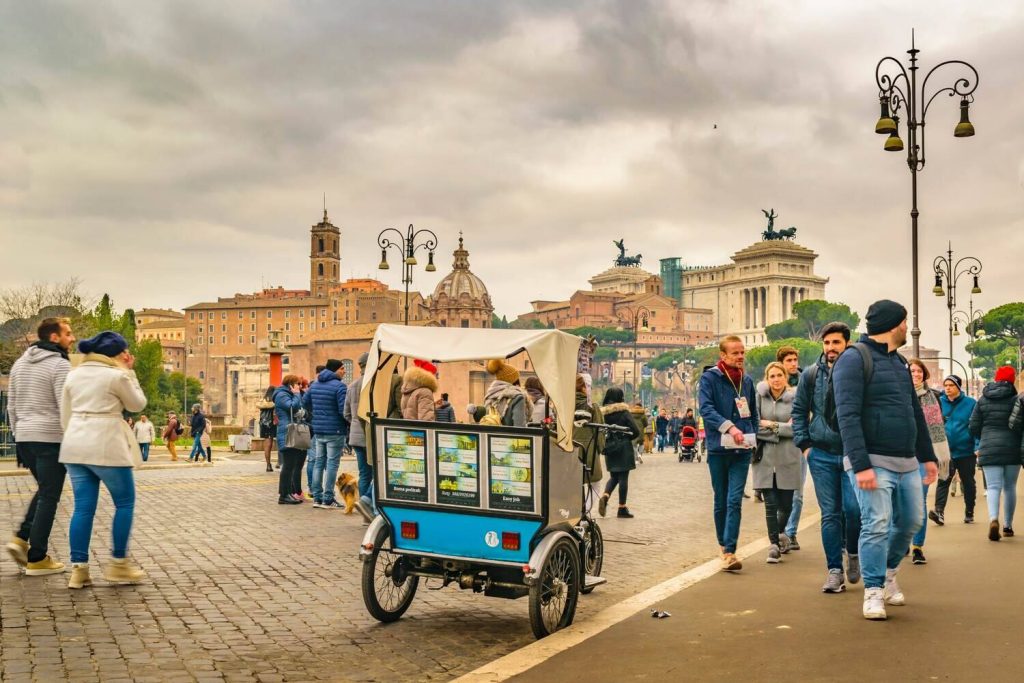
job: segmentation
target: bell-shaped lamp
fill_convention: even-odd
[[[425,269],[426,272],[436,272],[436,267],[434,263],[434,251],[429,251],[428,254],[428,263]]]
[[[975,136],[975,129],[969,118],[969,100],[966,97],[962,98],[960,106],[961,114],[960,122],[956,126],[954,132],[954,136],[958,138]]]
[[[935,278],[935,284],[933,288],[933,293],[938,297],[944,296],[945,294],[942,281],[942,276],[936,273]]]
[[[884,144],[884,151],[897,152],[904,150],[904,145],[898,134],[898,117],[893,118],[894,125],[893,129]]]
[[[973,294],[981,294],[981,289],[979,285],[979,279],[977,275],[973,275],[973,286],[971,292]]]
[[[960,334],[958,327],[958,322],[954,322],[954,324],[952,334],[954,336],[959,336]]]
[[[381,261],[378,267],[381,270],[389,270],[389,265],[386,258],[386,249],[382,249],[382,254]]]
[[[888,97],[882,96],[879,98],[881,111],[879,119],[875,127],[875,132],[878,134],[891,135],[897,131],[896,123],[890,115]]]

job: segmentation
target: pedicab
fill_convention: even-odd
[[[360,396],[359,413],[367,422],[367,456],[373,465],[377,514],[366,531],[359,552],[362,563],[362,594],[367,611],[380,622],[396,622],[412,604],[421,580],[433,580],[492,597],[512,599],[527,597],[531,628],[538,639],[572,623],[579,595],[602,583],[603,543],[599,528],[583,508],[584,467],[572,438],[572,418],[559,419],[522,427],[417,421],[385,418],[393,374],[404,360],[423,359],[437,363],[443,377],[445,362],[510,358],[524,352],[549,395],[547,402],[556,416],[573,416],[579,337],[555,330],[510,330],[416,327],[380,324],[372,341]]]

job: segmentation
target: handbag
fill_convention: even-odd
[[[757,445],[753,453],[751,462],[755,464],[759,463],[763,460],[764,454],[765,442],[758,439]]]
[[[311,430],[308,424],[296,422],[294,418],[294,410],[291,410],[291,422],[286,426],[286,431],[284,447],[287,448],[307,451],[311,444]]]

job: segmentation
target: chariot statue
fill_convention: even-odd
[[[774,230],[774,220],[778,217],[773,208],[769,210],[761,209],[768,221],[767,227],[762,233],[762,241],[783,240],[794,240],[797,230],[797,228],[791,226],[777,231]]]
[[[613,242],[619,250],[619,256],[614,260],[614,266],[641,267],[642,254],[638,254],[635,256],[626,256],[626,250],[624,246],[624,238],[619,238],[621,239]]]

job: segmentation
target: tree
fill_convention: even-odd
[[[1000,338],[981,338],[967,344],[966,350],[974,356],[971,366],[979,370],[979,375],[984,379],[989,380],[993,378],[996,368],[1006,364],[1014,365],[1017,360],[1017,351],[1015,347],[1005,340]]]
[[[622,344],[633,343],[635,335],[632,330],[622,330],[614,328],[602,328],[591,326],[583,326],[566,330],[568,333],[583,337],[587,337],[591,335],[601,344]]]
[[[25,287],[0,290],[0,320],[27,319],[34,317],[43,309],[49,307],[67,308],[83,311],[92,307],[92,299],[81,291],[81,280],[75,276],[54,284],[34,283]]]
[[[834,321],[843,322],[850,326],[851,330],[855,330],[859,324],[859,315],[852,311],[845,303],[833,303],[823,300],[806,300],[794,304],[793,309],[795,317],[766,327],[765,333],[769,341],[776,341],[789,338],[803,338],[813,340],[817,339],[821,328],[826,324]]]
[[[765,367],[771,362],[775,361],[778,349],[783,346],[792,346],[798,350],[800,367],[806,367],[816,362],[822,352],[821,343],[802,338],[790,338],[776,341],[764,346],[754,347],[747,350],[746,354],[745,371],[757,382],[763,379]]]
[[[1018,355],[1017,359],[1019,364],[1020,354],[1024,349],[1024,302],[1016,302],[1003,305],[990,310],[981,320],[979,326],[983,328],[986,339],[996,338],[1001,339],[1012,345]]]
[[[497,314],[492,314],[491,327],[494,329],[508,329],[510,324],[505,316],[498,317]]]
[[[163,363],[163,351],[159,341],[150,339],[137,344],[133,352],[135,356],[135,372],[141,387],[146,395],[151,401],[158,396],[160,389],[160,377],[164,374]]]

